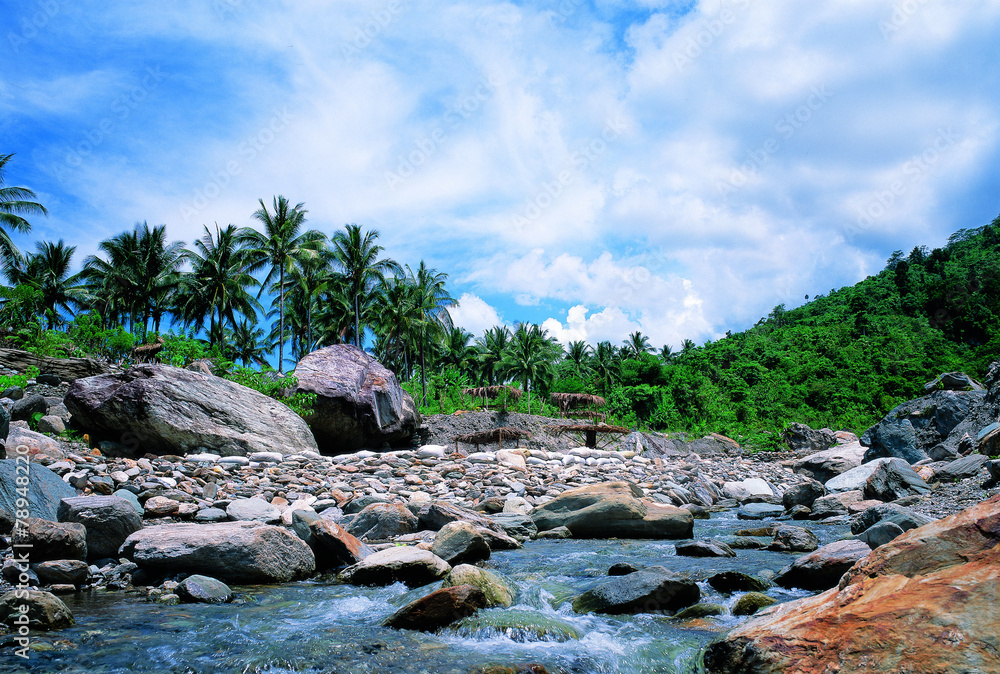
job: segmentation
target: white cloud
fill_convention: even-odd
[[[469,293],[463,293],[459,299],[457,307],[450,307],[449,313],[455,326],[463,328],[478,338],[486,331],[496,326],[500,326],[505,324],[495,307],[492,306],[476,295]]]

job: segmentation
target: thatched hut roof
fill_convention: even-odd
[[[517,440],[531,436],[528,432],[518,429],[510,427],[500,427],[484,431],[457,436],[453,439],[456,443],[473,444],[488,444],[505,440]]]
[[[577,432],[611,433],[626,434],[632,431],[624,427],[605,424],[561,424],[559,425],[550,425],[545,427],[545,431],[552,435],[556,435],[564,433]]]
[[[566,410],[583,407],[603,407],[606,403],[604,398],[596,395],[577,393],[553,393],[550,397],[551,403],[562,410]]]
[[[523,394],[522,390],[509,386],[485,386],[487,387],[465,388],[461,389],[463,394],[475,397],[494,399],[498,398],[504,394],[510,395],[516,399],[520,399]]]
[[[577,410],[568,412],[564,415],[569,418],[584,419],[598,420],[602,421],[606,418],[606,414],[602,412],[591,410]]]
[[[155,356],[163,349],[165,344],[163,336],[161,334],[155,342],[134,346],[131,355],[136,362],[152,361]]]

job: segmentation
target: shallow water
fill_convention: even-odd
[[[729,615],[682,624],[657,615],[617,616],[575,615],[569,601],[596,583],[613,563],[658,564],[700,580],[722,570],[755,573],[765,569],[777,571],[798,555],[760,551],[737,551],[737,558],[719,559],[677,557],[670,541],[545,540],[530,542],[521,550],[497,553],[485,565],[514,579],[522,589],[518,605],[511,610],[491,609],[472,622],[431,634],[386,629],[379,624],[401,606],[437,588],[439,584],[409,590],[400,583],[386,588],[366,588],[311,581],[279,586],[235,588],[244,604],[162,606],[119,593],[80,593],[65,599],[77,620],[75,628],[48,634],[36,633],[33,640],[53,650],[33,653],[29,661],[14,656],[11,648],[0,650],[0,672],[231,672],[464,673],[484,665],[541,663],[551,672],[579,673],[628,672],[700,672],[703,646],[742,620]],[[708,539],[761,523],[736,520],[730,513],[695,522],[695,537]],[[811,525],[823,545],[847,534],[846,526]],[[702,582],[702,601],[731,605],[735,599],[721,596]],[[772,587],[768,593],[782,602],[805,594]],[[513,618],[553,629],[510,629]]]

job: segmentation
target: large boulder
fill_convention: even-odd
[[[871,500],[893,501],[906,496],[923,494],[929,492],[930,488],[920,476],[902,459],[894,458],[887,462],[878,465],[868,478],[862,490],[864,497]]]
[[[82,524],[86,529],[87,554],[89,559],[94,560],[116,557],[119,549],[129,535],[142,528],[142,518],[129,501],[117,496],[83,496],[62,499],[57,513],[59,521]]]
[[[315,558],[307,544],[289,531],[280,527],[249,522],[222,522],[211,524],[170,524],[147,527],[130,535],[122,546],[120,554],[148,571],[168,573],[200,573],[223,581],[242,584],[284,582],[309,576],[315,570]]]
[[[28,395],[19,400],[14,402],[10,410],[10,417],[11,421],[30,421],[37,414],[44,415],[48,409],[48,404],[46,400],[43,396],[36,394]]]
[[[322,451],[329,453],[349,452],[362,447],[379,447],[384,443],[395,445],[407,445],[421,421],[413,400],[400,386],[395,375],[358,347],[343,344],[324,348],[307,355],[300,360],[293,374],[298,380],[297,392],[317,395],[308,422]]]
[[[573,609],[578,613],[592,612],[610,614],[660,613],[671,615],[677,611],[698,602],[700,598],[700,589],[694,581],[683,578],[659,566],[653,566],[627,575],[610,577],[601,581],[594,587],[573,600]]]
[[[27,629],[41,631],[61,629],[73,626],[75,622],[71,611],[57,596],[45,591],[16,589],[0,596],[0,622],[9,626],[16,632],[21,626],[18,621],[23,620],[22,616],[27,616]]]
[[[373,503],[361,510],[348,525],[347,530],[353,535],[361,539],[374,540],[384,540],[416,532],[419,518],[403,505],[398,503]]]
[[[32,461],[38,460],[44,457],[53,460],[61,460],[67,457],[67,446],[57,440],[45,435],[20,426],[12,426],[9,431],[8,437],[6,441],[7,455],[9,459],[18,456],[24,456],[23,450],[17,448],[24,447]]]
[[[459,564],[471,564],[488,559],[491,554],[490,547],[481,533],[472,523],[461,521],[446,524],[436,535],[431,548],[433,553],[453,566]]]
[[[752,671],[757,673],[838,671],[891,672],[1000,672],[1000,641],[997,630],[996,608],[1000,598],[1000,495],[965,511],[905,533],[877,549],[849,570],[838,586],[816,596],[780,604],[761,613],[708,648],[705,655],[706,670],[723,674]]]
[[[42,357],[22,350],[2,348],[0,352],[0,367],[20,372],[24,372],[31,367],[36,367],[40,373],[54,374],[64,381],[72,381],[79,378],[95,376],[111,372],[107,364],[91,359]]]
[[[775,578],[776,584],[789,588],[797,588],[815,591],[828,589],[837,585],[840,579],[855,563],[869,554],[871,550],[867,544],[861,541],[851,539],[839,541],[822,546],[812,552],[797,559],[778,573]]]
[[[643,492],[637,485],[625,482],[612,482],[582,487],[568,491],[531,511],[531,517],[540,532],[564,526],[577,538],[691,538],[693,530],[693,519],[689,511],[674,507],[641,499]]]
[[[958,391],[980,391],[985,390],[983,385],[963,372],[945,372],[923,386],[927,392],[939,390]]]
[[[828,480],[824,486],[828,493],[837,493],[858,490],[862,490],[869,477],[875,470],[880,465],[892,459],[886,457],[873,460],[844,472]]]
[[[404,606],[383,622],[383,626],[401,629],[424,631],[434,631],[468,616],[487,606],[487,600],[481,589],[472,585],[457,585],[439,589]]]
[[[814,430],[804,423],[791,423],[782,433],[782,438],[790,450],[800,455],[806,455],[826,450],[838,444],[836,435],[829,429]]]
[[[893,409],[877,424],[866,431],[861,439],[861,443],[869,447],[864,458],[865,463],[877,458],[888,457],[902,458],[911,464],[929,458],[928,451],[948,438],[951,433],[985,397],[985,391],[957,391],[943,390],[902,404]]]
[[[487,607],[509,607],[513,605],[518,593],[517,586],[512,580],[493,571],[466,564],[460,564],[452,569],[444,578],[442,582],[443,587],[463,585],[472,585],[478,587],[485,594]]]
[[[53,521],[57,520],[57,514],[61,499],[76,496],[76,490],[60,478],[56,473],[37,463],[33,462],[27,465],[14,459],[0,460],[0,508],[12,514],[17,512],[17,500],[23,496],[17,491],[24,488],[17,484],[17,477],[24,477],[25,470],[28,469],[27,508],[27,516]]]
[[[883,522],[891,522],[900,527],[903,532],[920,527],[930,523],[933,519],[902,506],[892,503],[884,503],[870,507],[853,517],[850,525],[852,533],[860,534],[876,524]]]
[[[446,562],[429,551],[412,546],[395,546],[374,553],[344,570],[338,576],[339,581],[356,585],[385,586],[399,581],[411,587],[418,587],[435,581],[441,578],[451,570],[451,566]]]
[[[61,523],[30,517],[17,520],[20,526],[15,527],[13,533],[15,546],[27,545],[30,559],[33,563],[55,560],[83,560],[87,559],[86,530],[83,525],[76,523]]]
[[[793,465],[794,472],[799,473],[818,481],[824,483],[836,476],[860,465],[866,450],[858,442],[841,445],[809,455],[797,461]]]
[[[140,456],[146,452],[179,454],[206,450],[223,455],[246,455],[256,452],[276,452],[290,454],[318,450],[307,424],[287,406],[261,393],[221,378],[164,365],[144,364],[130,368],[126,373],[78,379],[70,387],[64,401],[77,425],[98,437],[119,441]]]
[[[316,568],[320,571],[348,566],[357,563],[374,551],[351,534],[337,523],[308,511],[295,511],[292,518],[292,528],[313,550],[316,560]]]

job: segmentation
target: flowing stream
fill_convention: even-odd
[[[13,655],[11,647],[0,649],[0,672],[318,672],[399,674],[466,674],[482,666],[541,664],[551,672],[592,673],[700,672],[703,647],[743,619],[729,615],[681,623],[659,615],[614,616],[574,614],[570,600],[596,583],[612,564],[660,565],[701,581],[714,573],[729,570],[753,573],[778,570],[799,555],[764,551],[739,550],[735,559],[677,557],[670,541],[574,540],[529,541],[523,549],[495,554],[485,565],[514,579],[522,590],[517,605],[509,609],[489,609],[435,635],[383,628],[379,624],[401,606],[437,588],[440,583],[411,590],[400,584],[372,589],[311,580],[280,586],[233,587],[239,598],[235,604],[163,606],[121,593],[90,592],[64,598],[77,620],[74,628],[51,633],[35,633],[32,638],[43,648],[26,661]],[[695,538],[711,538],[767,523],[738,520],[730,512],[695,521]],[[846,525],[809,525],[824,545],[848,534]],[[731,606],[736,598],[722,596],[700,581],[703,601]],[[767,592],[781,602],[807,594],[774,587]]]

